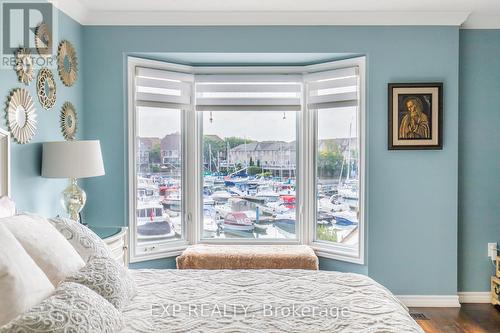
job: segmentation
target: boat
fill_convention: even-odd
[[[224,230],[235,231],[241,231],[250,232],[254,230],[255,226],[253,222],[247,217],[245,213],[239,212],[234,212],[227,214],[223,220],[222,226]]]
[[[330,198],[322,198],[318,200],[318,210],[322,212],[328,213],[333,212],[345,211],[350,209],[350,205],[349,204],[345,202],[341,202],[336,199],[335,200],[335,196],[331,196]]]
[[[220,205],[216,205],[215,208],[216,214],[224,219],[229,213],[235,212],[239,212],[243,213],[253,222],[268,222],[274,220],[274,211],[273,209],[256,203],[251,201],[240,198],[230,198],[226,204]]]
[[[260,186],[257,190],[255,197],[265,199],[266,202],[271,202],[278,201],[280,197],[280,195],[274,191],[268,186]]]
[[[212,195],[212,200],[213,200],[220,203],[222,202],[226,202],[231,198],[231,194],[226,191],[215,191]]]
[[[275,223],[288,224],[294,224],[295,226],[296,218],[296,214],[295,210],[288,210],[288,211],[281,213],[277,214],[275,218]]]
[[[248,183],[249,177],[235,177],[228,176],[224,177],[224,184],[229,187],[239,185]]]
[[[172,192],[168,193],[162,201],[163,207],[168,210],[173,211],[177,211],[177,212],[181,210],[181,206],[182,198],[180,191],[174,191],[176,192]]]
[[[138,241],[144,241],[171,238],[175,236],[169,216],[164,213],[162,205],[158,202],[148,201],[139,201],[136,208]]]
[[[287,233],[288,234],[295,234],[295,232],[296,218],[297,218],[295,209],[289,209],[285,211],[280,213],[277,213],[274,221],[274,225]]]
[[[215,234],[219,232],[220,228],[215,219],[213,209],[209,209],[205,208],[203,211],[203,234],[205,238],[213,238]]]
[[[336,212],[332,214],[335,220],[335,224],[343,226],[346,226],[358,224],[358,220],[356,212],[350,211],[342,211],[340,212]]]

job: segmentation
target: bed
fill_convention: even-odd
[[[266,332],[342,332],[357,333],[392,332],[397,333],[424,332],[411,317],[406,307],[383,286],[363,275],[326,271],[284,269],[278,270],[128,270],[121,267],[134,286],[134,293],[114,290],[113,284],[119,283],[118,274],[106,282],[107,287],[99,293],[77,283],[61,283],[55,290],[48,280],[47,298],[42,297],[10,322],[24,332],[26,327],[34,327],[36,332],[61,332],[74,331],[85,332],[118,331],[109,327],[121,328],[121,332],[218,332]],[[111,268],[110,273],[120,274],[115,262],[102,240],[88,229],[74,221],[60,219],[54,224],[63,235],[62,243],[71,241],[72,247],[60,252],[65,254],[61,259],[63,263],[74,264],[74,260],[68,260],[68,253],[74,251],[85,271],[92,262],[91,255],[101,255],[96,260],[109,260],[107,265],[98,265],[99,271]],[[8,135],[0,130],[0,153],[3,157],[0,169],[0,195],[9,193],[9,158]],[[129,301],[120,307],[108,303],[106,296],[110,291]],[[16,215],[10,219],[30,219],[29,229],[34,229],[35,219],[42,226],[44,219]],[[91,283],[101,284],[103,278],[95,279],[90,273],[88,277]],[[12,332],[12,326],[4,326],[3,332]],[[44,247],[53,242],[33,242]],[[20,279],[30,275],[15,271]],[[22,247],[16,253],[29,256]],[[97,300],[90,306],[80,306],[89,303],[90,298]],[[56,260],[51,256],[42,256],[44,260]],[[62,265],[55,265],[54,269],[62,270]],[[107,330],[94,328],[107,326]],[[44,233],[30,230],[37,235]],[[44,278],[44,273],[40,269],[39,274]],[[13,235],[11,240],[18,242]]]
[[[321,271],[299,270],[132,270],[133,277],[137,284],[137,294],[131,303],[122,310],[126,326],[123,332],[308,332],[394,332],[424,332],[410,316],[406,307],[401,303],[385,288],[368,277],[358,274]]]

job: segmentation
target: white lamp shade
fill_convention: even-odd
[[[43,144],[42,173],[42,177],[51,178],[82,178],[100,176],[105,174],[102,157],[100,144],[99,140],[89,140],[87,141],[73,141],[47,142]]]

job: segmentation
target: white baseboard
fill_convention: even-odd
[[[458,295],[397,295],[396,297],[408,307],[460,307],[460,304]]]
[[[490,292],[459,292],[458,295],[460,303],[490,303],[491,299],[491,295]]]

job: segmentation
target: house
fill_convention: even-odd
[[[160,139],[153,137],[138,137],[137,140],[137,164],[136,162],[138,172],[147,173],[151,172],[151,166],[153,166],[157,163],[151,159],[151,152],[153,148],[160,144]]]
[[[266,169],[295,168],[296,160],[296,146],[295,142],[274,141],[263,141],[261,142],[253,142],[239,145],[229,150],[229,155],[228,160],[230,164],[240,164],[247,167],[251,162]]]
[[[179,131],[174,133],[168,134],[161,139],[160,146],[161,166],[162,170],[170,170],[168,171],[178,170],[181,164],[181,137]]]

